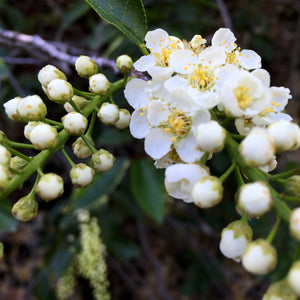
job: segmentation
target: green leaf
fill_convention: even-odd
[[[99,16],[107,22],[112,24],[118,28],[122,32],[134,43],[138,45],[143,43],[145,35],[147,31],[147,24],[145,11],[141,0],[86,0],[87,3],[96,11]]]
[[[11,211],[11,206],[8,204],[4,204],[3,201],[0,205],[0,232],[12,232],[16,230],[18,223],[18,221],[12,216]]]
[[[130,169],[130,183],[131,189],[136,201],[145,212],[156,221],[160,222],[163,220],[164,212],[164,206],[166,197],[164,188],[162,184],[163,180],[160,172],[155,168],[151,162],[144,160],[135,160]]]

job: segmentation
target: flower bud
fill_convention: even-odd
[[[115,161],[115,157],[109,152],[107,150],[101,149],[92,155],[92,162],[93,168],[97,171],[101,172],[105,172],[111,169]]]
[[[4,132],[0,130],[0,144],[2,144],[6,142],[7,142],[7,138]]]
[[[131,117],[130,112],[126,109],[119,109],[119,117],[118,121],[114,123],[114,126],[119,129],[124,129],[128,127],[130,123]]]
[[[18,156],[13,156],[10,161],[10,165],[9,167],[13,170],[18,172],[21,173],[24,168],[28,163],[26,160]],[[14,177],[14,174],[12,173],[10,173],[10,178]]]
[[[59,197],[63,194],[64,190],[63,179],[59,176],[53,173],[50,173],[42,175],[36,187],[36,193],[44,200],[48,202],[49,201],[55,199]]]
[[[8,184],[9,180],[9,172],[8,168],[4,165],[0,164],[0,191],[1,191],[5,190]]]
[[[252,240],[253,232],[251,227],[245,222],[241,220],[238,220],[231,223],[226,227],[222,230],[221,239],[219,247],[222,254],[226,257],[232,259],[237,262],[241,262],[241,258],[245,251],[247,246]]]
[[[55,128],[47,124],[40,122],[41,123],[33,127],[30,133],[29,138],[30,142],[34,145],[35,149],[40,150],[51,148],[55,146],[57,142],[57,132]]]
[[[76,156],[79,158],[86,158],[92,155],[92,152],[81,137],[80,137],[72,144],[72,148],[75,156]],[[90,136],[85,136],[94,147],[95,144],[93,140]]]
[[[61,118],[63,119],[62,120],[64,128],[68,134],[73,135],[80,135],[84,133],[87,127],[88,123],[88,122],[87,118],[83,115],[77,112],[71,112]]]
[[[20,199],[13,205],[12,210],[12,215],[17,219],[25,222],[29,221],[33,219],[37,216],[38,208],[38,204],[32,195],[28,195]]]
[[[119,71],[124,74],[130,73],[132,71],[133,67],[133,62],[130,56],[126,55],[122,55],[118,57],[116,61],[116,66]]]
[[[9,166],[11,158],[11,154],[4,146],[0,145],[0,164],[4,165],[5,166]]]
[[[38,74],[38,79],[44,88],[47,88],[48,84],[55,79],[60,79],[67,80],[67,79],[64,73],[62,72],[54,66],[52,65],[47,65],[41,69]]]
[[[59,104],[63,104],[71,100],[73,96],[73,89],[71,84],[65,80],[61,79],[54,79],[47,85],[48,95],[49,99]]]
[[[276,152],[280,152],[289,150],[294,149],[297,145],[297,136],[299,128],[297,124],[284,120],[282,120],[277,122],[271,123],[268,127],[268,132],[273,138],[275,142],[276,150]]]
[[[197,128],[195,136],[197,144],[202,151],[207,152],[215,152],[213,153],[219,152],[223,149],[226,136],[226,132],[224,128],[217,122],[213,120],[203,124],[200,124]]]
[[[256,182],[245,184],[239,189],[236,196],[237,202],[237,208],[239,211],[246,212],[250,218],[254,217],[258,217],[264,214],[269,211],[273,204],[273,199],[271,195],[270,191],[264,182],[260,182]]]
[[[288,178],[284,181],[284,185],[285,191],[287,195],[296,196],[300,196],[300,175],[294,175]]]
[[[201,35],[194,35],[194,36],[190,42],[190,46],[194,49],[196,49],[200,47],[201,47],[201,45],[206,43],[206,39],[203,39]]]
[[[105,75],[101,73],[99,73],[94,75],[89,78],[89,88],[92,93],[99,95],[103,95],[107,92],[111,85],[111,84],[107,79]]]
[[[262,128],[253,128],[243,141],[241,143],[239,147],[239,151],[245,162],[247,166],[251,167],[254,166],[264,166],[270,163],[273,159],[275,152],[275,144],[272,137],[268,133],[266,129]]]
[[[83,77],[88,78],[98,72],[98,67],[95,61],[89,57],[87,56],[82,55],[76,60],[75,64],[75,68],[79,76]]]
[[[108,125],[115,124],[119,119],[119,109],[117,105],[105,102],[105,103],[102,104],[99,111],[98,111],[97,115],[104,124]]]
[[[73,101],[77,107],[80,111],[84,109],[87,105],[90,102],[85,98],[80,96],[74,95],[72,98]],[[74,109],[69,102],[66,102],[64,105],[65,110],[68,112],[73,112],[74,110]]]
[[[191,196],[192,189],[196,182],[203,177],[209,176],[208,169],[197,164],[185,164],[179,163],[170,166],[166,169],[165,176],[165,186],[167,191],[169,195],[175,198],[180,199],[188,203],[193,202],[192,195]]]
[[[291,288],[298,297],[300,297],[300,260],[294,262],[290,270],[289,271],[287,278],[288,283]]]
[[[297,297],[293,291],[289,286],[286,280],[282,280],[282,281],[275,282],[270,285],[267,291],[264,295],[262,300],[297,300]]]
[[[289,222],[289,227],[291,236],[297,240],[299,243],[300,241],[300,207],[296,208],[291,211]]]
[[[29,122],[24,128],[24,136],[28,139],[30,139],[30,136],[31,132],[37,125],[44,124],[43,122]]]
[[[12,99],[3,104],[4,108],[5,108],[5,112],[7,115],[9,119],[16,121],[20,121],[20,116],[19,118],[18,110],[17,109],[19,104],[22,99],[21,97],[16,97]]]
[[[38,121],[42,119],[46,116],[47,112],[47,110],[46,106],[41,98],[37,95],[32,95],[34,96],[28,96],[22,99],[18,104],[17,110],[19,115],[19,119],[24,122],[33,121]]]
[[[75,187],[85,187],[92,183],[94,177],[95,171],[91,168],[85,164],[81,163],[80,163],[70,169],[70,176],[72,183]]]
[[[199,179],[195,184],[192,189],[192,198],[194,203],[201,208],[210,208],[216,205],[222,200],[223,192],[223,187],[221,182],[218,177],[212,176],[207,176]]]
[[[256,275],[263,275],[268,273],[272,271],[276,267],[277,261],[277,253],[275,248],[267,241],[262,239],[257,240],[252,242],[248,245],[242,258],[242,265],[247,271]]]

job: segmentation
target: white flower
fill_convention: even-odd
[[[70,169],[70,176],[72,183],[75,187],[85,187],[92,183],[94,176],[95,171],[91,168],[85,164],[81,163],[80,163]]]
[[[105,102],[105,103],[102,104],[97,114],[97,115],[102,122],[107,125],[115,124],[119,119],[119,109],[117,105]]]
[[[60,79],[67,80],[66,76],[58,69],[55,66],[51,65],[47,65],[41,69],[38,74],[38,79],[39,81],[42,85],[42,87],[47,88],[48,84],[53,80],[56,79]]]
[[[273,204],[273,199],[271,195],[270,191],[264,182],[257,181],[252,183],[244,184],[239,190],[237,194],[237,208],[239,211],[246,212],[250,218],[260,216],[268,212]]]
[[[76,60],[75,64],[75,68],[79,76],[88,78],[89,77],[97,73],[98,71],[98,67],[95,61],[91,58],[87,56],[82,55]]]
[[[252,117],[258,114],[264,110],[269,103],[270,99],[270,94],[269,89],[265,87],[261,80],[252,74],[246,71],[237,69],[229,73],[227,79],[224,83],[220,92],[221,102],[227,115],[239,118],[247,119]]]
[[[55,199],[59,197],[63,194],[64,191],[63,180],[61,177],[56,174],[52,173],[50,173],[42,175],[36,187],[36,192],[43,200],[48,201]]]
[[[212,120],[208,122],[198,125],[195,135],[196,139],[196,141],[200,149],[205,152],[215,152],[213,153],[219,152],[223,149],[225,141],[226,136],[226,132],[224,128],[220,126],[218,122]]]
[[[226,257],[232,259],[237,262],[241,262],[241,258],[245,251],[247,246],[252,240],[253,233],[251,227],[245,222],[239,220],[231,223],[226,227],[222,230],[221,239],[219,247],[222,254]]]
[[[34,145],[35,149],[40,150],[42,150],[50,148],[55,146],[57,141],[57,132],[55,128],[47,124],[40,122],[32,127],[31,128],[31,123],[30,121],[28,125],[31,129],[30,130],[29,138],[30,142]]]
[[[272,271],[275,267],[277,263],[277,254],[275,249],[268,241],[261,239],[252,242],[248,245],[242,258],[242,265],[247,271],[256,275],[263,275],[268,273]]]
[[[171,196],[178,199],[182,199],[184,201],[189,203],[193,201],[191,193],[193,187],[198,180],[203,177],[209,175],[207,169],[199,165],[193,164],[176,164],[170,166],[166,169],[165,176],[165,186],[168,193]]]
[[[300,283],[299,285],[300,279],[300,260],[294,262],[290,270],[289,271],[287,280],[289,285],[298,297],[300,297]]]
[[[115,157],[109,152],[107,150],[101,149],[92,155],[92,164],[94,169],[98,172],[105,172],[111,169],[112,168],[115,161]]]
[[[253,128],[251,131],[241,143],[239,147],[239,153],[243,158],[247,166],[264,166],[270,163],[273,159],[275,152],[275,146],[273,138],[269,135],[266,129],[262,128]]]
[[[115,127],[119,129],[124,129],[128,127],[130,123],[131,117],[130,112],[126,109],[119,109],[119,117],[118,121],[114,124]]]
[[[299,130],[299,126],[295,123],[290,122],[283,120],[280,121],[272,123],[268,126],[268,132],[273,138],[275,142],[276,150],[278,152],[286,151],[288,150],[295,149],[295,147],[297,147],[299,136],[300,131]]]
[[[80,135],[84,133],[87,127],[88,123],[88,122],[87,118],[83,115],[77,112],[71,112],[61,118],[63,119],[62,120],[64,128],[68,134],[75,135]]]
[[[18,115],[20,120],[27,122],[30,121],[38,121],[42,119],[46,116],[47,112],[47,110],[46,106],[41,98],[37,95],[32,95],[34,96],[28,96],[19,101],[17,108]]]
[[[20,97],[16,97],[12,99],[3,104],[4,108],[5,108],[5,112],[10,119],[16,121],[20,121],[20,119],[17,108],[18,108],[18,104],[22,101],[22,98]]]
[[[111,85],[111,84],[108,80],[104,74],[100,73],[94,75],[89,78],[89,88],[91,92],[96,94],[99,95],[104,95],[109,89]]]
[[[0,143],[0,164],[5,166],[9,166],[10,164],[11,157],[11,153],[3,146]]]
[[[63,104],[71,100],[73,96],[73,89],[71,84],[65,80],[61,79],[54,79],[48,84],[47,89],[49,99],[59,104]]]
[[[292,236],[293,237],[298,241],[300,241],[300,207],[293,209],[290,215],[290,221],[289,226],[290,232]]]
[[[223,193],[223,187],[221,182],[217,177],[213,176],[206,176],[208,177],[203,177],[198,180],[195,184],[192,189],[192,198],[194,203],[201,208],[210,208],[217,205],[222,199]]]

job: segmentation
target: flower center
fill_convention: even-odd
[[[238,86],[238,87],[234,89],[234,93],[236,98],[238,102],[239,107],[244,110],[246,109],[251,101],[251,98],[248,93],[249,89],[248,87],[240,86]]]
[[[197,88],[200,90],[204,90],[208,89],[213,86],[214,82],[214,77],[212,72],[208,67],[204,67],[204,68],[200,65],[196,68],[194,68],[192,73],[190,74],[189,79],[190,83],[193,88]]]

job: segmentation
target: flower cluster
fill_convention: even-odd
[[[226,256],[242,263],[245,269],[254,274],[266,274],[275,268],[277,260],[276,250],[271,244],[272,238],[252,240],[252,230],[247,222],[248,218],[258,217],[268,212],[274,206],[273,191],[267,180],[267,173],[275,169],[277,164],[275,154],[300,148],[300,127],[283,111],[291,96],[288,88],[270,86],[270,75],[266,70],[261,68],[261,58],[255,51],[240,48],[237,44],[235,36],[229,29],[221,28],[214,33],[210,45],[199,35],[195,35],[189,42],[170,35],[162,29],[150,30],[145,37],[146,45],[150,53],[139,58],[134,64],[135,70],[148,73],[151,79],[147,81],[136,78],[131,80],[127,85],[124,93],[127,100],[134,110],[130,124],[131,135],[139,139],[145,139],[145,152],[154,159],[156,168],[165,168],[165,186],[169,195],[189,203],[193,203],[202,208],[209,208],[218,204],[222,199],[224,181],[234,169],[238,175],[239,188],[236,194],[236,209],[243,218],[230,224],[223,231],[219,250]],[[210,175],[210,170],[205,164],[214,154],[223,150],[225,147],[234,163],[220,178]],[[291,233],[298,241],[300,230],[295,211],[291,217]],[[243,176],[242,171],[254,167],[257,176]]]

